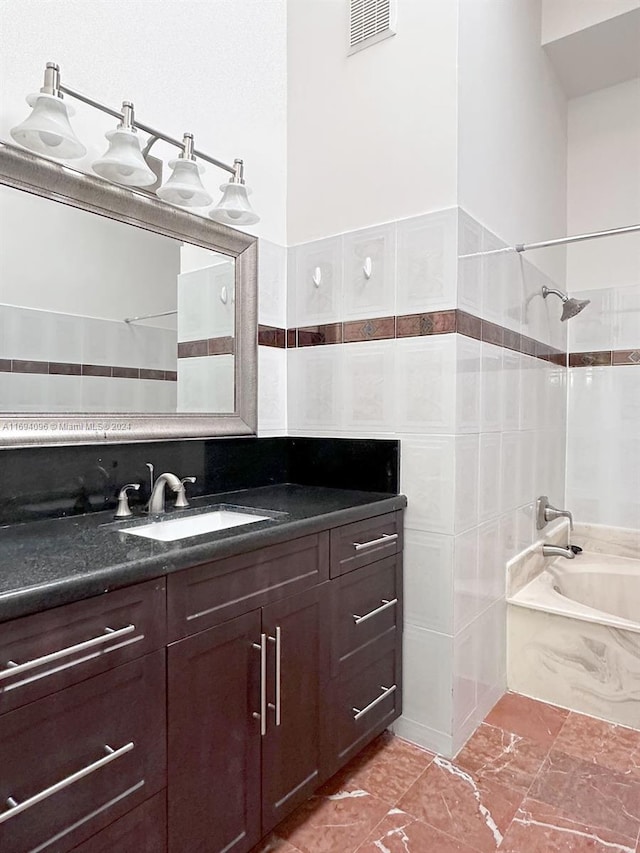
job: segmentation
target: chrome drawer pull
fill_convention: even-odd
[[[351,543],[356,551],[364,550],[378,545],[387,543],[398,539],[398,533],[390,534],[385,533],[379,538],[363,543]]]
[[[275,711],[275,726],[281,726],[281,627],[277,626],[275,630],[275,637],[268,636],[270,642],[275,643],[276,649],[275,676],[275,705],[269,702],[269,708]]]
[[[397,605],[399,599],[395,598],[391,600],[383,599],[381,605],[363,616],[359,616],[355,614],[352,615],[356,625],[360,624],[378,614],[383,612],[388,609]]]
[[[0,824],[33,806],[88,775],[112,762],[134,748],[134,743],[130,742],[115,751],[108,745],[103,746],[107,754],[102,758],[29,798],[19,804],[12,796],[7,799],[10,809],[0,814]]]
[[[253,643],[252,647],[260,651],[260,713],[256,712],[252,714],[253,718],[260,720],[261,736],[266,735],[266,726],[267,720],[266,716],[267,700],[266,694],[267,658],[266,634],[261,632],[260,644]]]
[[[357,720],[366,714],[391,694],[396,691],[396,686],[395,684],[388,688],[381,686],[382,694],[375,699],[364,708],[360,710],[356,708],[352,708],[354,715],[354,720]]]
[[[116,630],[106,627],[102,635],[65,648],[61,650],[18,664],[13,661],[8,661],[4,670],[0,671],[0,682],[2,680],[73,654],[113,640],[134,632],[136,628],[133,623],[120,629]]]

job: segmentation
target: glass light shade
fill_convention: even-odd
[[[124,128],[118,128],[105,133],[109,146],[107,152],[92,164],[92,168],[98,175],[111,181],[130,186],[148,186],[156,182],[156,176],[146,162],[142,154],[138,137],[134,131]]]
[[[209,213],[209,217],[220,223],[234,226],[256,224],[260,218],[251,207],[248,197],[250,190],[246,185],[234,182],[221,184],[220,188],[223,193],[222,197],[218,203]]]
[[[86,148],[76,136],[69,122],[69,116],[74,113],[61,98],[42,93],[27,96],[27,103],[34,108],[26,120],[10,130],[12,138],[21,145],[37,153],[63,159],[73,159],[81,157],[86,153]]]
[[[201,207],[211,204],[212,198],[202,184],[200,174],[205,170],[193,160],[185,158],[179,158],[170,161],[169,166],[173,171],[163,186],[158,189],[156,194],[163,200],[179,206],[192,207]]]

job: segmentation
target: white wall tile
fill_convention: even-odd
[[[481,346],[481,432],[499,431],[502,425],[503,371],[502,364],[503,360],[502,351],[499,347],[483,342]]]
[[[456,307],[457,244],[457,210],[453,209],[403,220],[397,223],[397,291],[396,312],[401,315]]]
[[[470,622],[479,613],[479,567],[478,528],[474,527],[455,537],[454,544],[454,632],[458,632]]]
[[[615,319],[615,291],[612,287],[599,290],[571,293],[572,297],[580,299],[590,299],[592,303],[578,315],[570,320],[568,327],[570,351],[576,352],[608,350],[613,348]]]
[[[394,222],[385,225],[344,234],[343,292],[344,320],[392,315],[395,313],[396,249],[396,226]],[[367,280],[363,268],[368,257],[371,262],[371,276]]]
[[[332,431],[341,430],[343,421],[342,402],[342,361],[345,348],[341,345],[329,345],[325,346],[292,349],[288,351],[288,424],[290,429],[315,431],[319,430]]]
[[[479,458],[478,511],[478,519],[480,523],[497,517],[501,511],[501,433],[487,433],[480,435]]]
[[[456,478],[455,487],[456,491],[455,496],[454,528],[456,533],[460,533],[478,524],[478,485],[479,463],[479,435],[460,435],[455,438],[455,464]]]
[[[223,413],[233,412],[235,407],[234,392],[234,373],[235,357],[231,355],[218,355],[209,357],[195,357],[178,359],[178,385],[177,396],[179,412]],[[153,398],[154,389],[150,387],[147,393]]]
[[[392,432],[394,425],[395,384],[395,339],[377,342],[350,343],[343,346],[342,363],[343,379],[342,383],[343,395],[342,399],[343,427],[346,431],[356,434],[367,432]]]
[[[449,534],[454,533],[454,484],[455,462],[454,458],[455,440],[453,436],[435,436],[427,439],[402,439],[401,448],[401,491],[408,496],[408,506],[405,516],[406,527],[427,531]]]
[[[458,433],[475,433],[480,431],[480,408],[481,360],[481,342],[461,335],[455,335],[457,351],[456,413],[456,424]]]
[[[450,434],[455,431],[456,367],[456,334],[396,340],[395,344],[396,356],[395,401],[395,430],[400,433],[427,433]]]
[[[452,689],[453,639],[446,635],[407,625],[404,634],[404,644],[403,679],[404,683],[403,710],[406,717],[422,725],[448,734],[451,730],[452,712]]]
[[[501,473],[500,502],[502,514],[517,507],[519,494],[518,481],[518,470],[520,441],[518,432],[503,432],[501,443]]]
[[[286,432],[287,392],[287,351],[282,349],[260,346],[258,352],[258,431],[261,436],[269,433],[282,434]]]
[[[507,431],[518,430],[520,425],[520,397],[521,389],[520,385],[521,355],[505,349],[502,353],[502,375],[503,379],[502,392],[502,409],[501,428]]]
[[[484,230],[481,225],[459,207],[458,212],[458,307],[467,312],[478,316],[482,315],[482,302],[484,267],[484,258],[480,255],[476,257],[459,257],[483,252],[483,234]]]
[[[288,285],[293,316],[289,320],[289,326],[304,326],[334,322],[342,319],[343,261],[343,237],[337,236],[304,244],[294,247],[290,250],[291,263],[289,269]],[[319,283],[314,283],[314,277],[319,277]]]
[[[287,248],[261,238],[258,249],[258,315],[260,323],[282,328],[287,327]]]
[[[403,561],[404,569],[404,619],[407,624],[444,633],[452,633],[453,617],[453,537],[405,528]]]
[[[612,346],[604,349],[640,349],[640,283],[625,287],[619,287],[614,290],[614,300],[615,310]],[[579,316],[591,310],[592,306],[588,306]]]
[[[500,524],[498,518],[480,525],[478,529],[479,569],[478,597],[480,605],[478,609],[482,610],[505,594],[505,565],[503,561],[502,543],[500,531]]]

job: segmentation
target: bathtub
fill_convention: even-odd
[[[640,560],[621,556],[584,552],[571,561],[561,558],[507,599],[507,664],[509,689],[612,722],[640,729]]]

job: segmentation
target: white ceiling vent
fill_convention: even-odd
[[[395,34],[395,26],[396,0],[350,0],[350,17],[349,54],[359,51]]]

